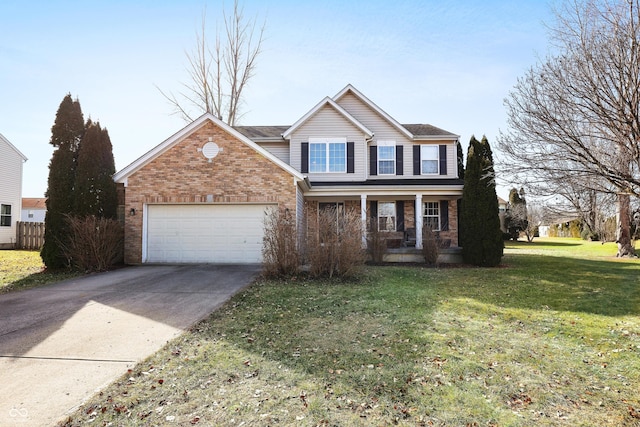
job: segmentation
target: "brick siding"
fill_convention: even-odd
[[[207,120],[202,126],[178,142],[162,154],[128,177],[128,182],[125,191],[125,263],[137,264],[142,262],[142,240],[143,206],[147,204],[174,204],[178,203],[193,204],[222,203],[277,203],[295,213],[296,205],[296,191],[293,176],[262,155],[211,122]],[[222,150],[210,163],[198,149],[208,142],[210,137]],[[136,215],[129,215],[130,209],[135,209]]]

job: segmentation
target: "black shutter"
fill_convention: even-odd
[[[370,146],[370,175],[375,176],[373,175],[377,175],[377,146]]]
[[[420,161],[420,145],[414,145],[413,148],[413,175],[419,175],[421,174]]]
[[[445,145],[439,145],[439,155],[440,171],[440,175],[447,175],[447,146]]]
[[[378,202],[376,201],[370,201],[369,204],[370,204],[369,211],[370,220],[369,229],[372,231],[377,231],[378,215]]]
[[[347,142],[347,173],[354,173],[354,142]]]
[[[397,220],[396,229],[398,231],[404,231],[405,229],[404,218],[404,201],[400,200],[401,201],[396,201],[396,222]]]
[[[449,229],[449,222],[448,205],[448,201],[446,200],[441,200],[440,203],[440,230],[443,231],[448,231]]]
[[[403,175],[403,147],[404,146],[400,145],[396,147],[396,175]]]
[[[307,142],[302,142],[301,145],[301,173],[308,173],[309,153],[309,143]]]

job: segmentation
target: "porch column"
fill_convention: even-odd
[[[361,213],[362,241],[362,247],[366,249],[367,243],[367,211],[366,207],[367,197],[365,194],[361,194]]]
[[[414,246],[418,249],[422,249],[423,223],[422,200],[422,194],[416,194],[415,205],[415,217],[416,239],[416,246]]]

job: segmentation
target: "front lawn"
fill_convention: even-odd
[[[51,272],[46,270],[38,251],[12,250],[0,250],[0,294],[6,292],[34,287],[56,282],[80,275],[76,272],[65,271]]]
[[[260,282],[237,296],[211,316],[95,396],[71,417],[67,425],[177,425],[232,425],[349,426],[353,425],[540,426],[636,426],[640,424],[640,291],[638,281],[640,261],[614,259],[615,246],[568,239],[537,239],[533,244],[509,243],[502,267],[493,269],[468,268],[368,267],[360,283],[340,283],[299,279],[285,282]]]

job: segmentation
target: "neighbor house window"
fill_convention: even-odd
[[[1,204],[0,207],[0,226],[5,226],[10,227],[11,225],[12,220],[11,215],[11,205],[5,204]]]
[[[396,152],[395,141],[378,141],[378,175],[395,175],[396,173],[395,167],[396,163]]]
[[[395,202],[378,202],[378,227],[379,231],[396,231],[396,206]]]
[[[345,173],[347,170],[346,139],[329,139],[309,138],[309,173]]]
[[[421,163],[421,174],[439,174],[439,146],[435,145],[421,145],[420,149],[421,157],[420,155]]]
[[[424,202],[424,227],[429,228],[434,231],[440,231],[440,206],[439,202]]]

